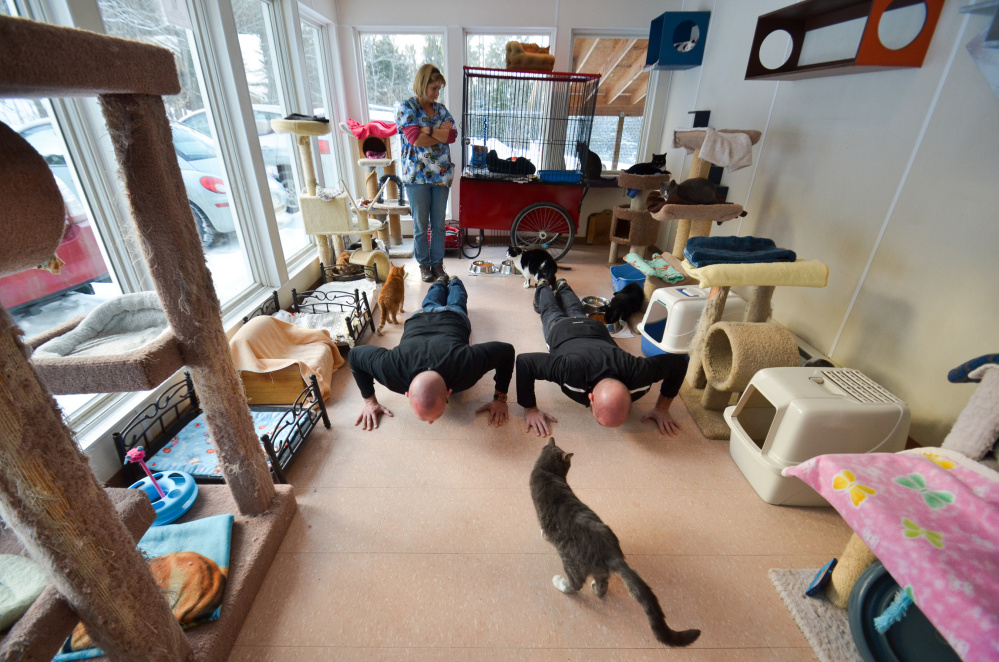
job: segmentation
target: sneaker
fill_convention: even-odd
[[[421,278],[423,282],[433,282],[435,278],[430,265],[425,265],[421,264],[420,267]]]
[[[551,287],[549,282],[545,279],[538,279],[536,282],[536,288],[542,286]]]
[[[564,288],[568,286],[566,279],[558,279],[555,284],[553,291],[556,294]]]
[[[449,282],[450,279],[446,272],[444,268],[443,263],[438,263],[431,266],[432,276],[437,280],[441,280],[446,283]]]
[[[449,278],[445,275],[436,278],[435,282],[439,282],[446,285],[449,283]]]

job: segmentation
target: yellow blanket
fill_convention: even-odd
[[[700,281],[700,287],[729,286],[781,286],[826,287],[828,280],[829,267],[817,260],[799,260],[795,262],[756,263],[736,264],[716,264],[698,268],[694,267],[685,259],[681,265],[690,277]]]
[[[253,319],[239,329],[230,341],[230,348],[237,370],[265,374],[297,363],[306,384],[311,374],[316,374],[324,400],[330,396],[332,374],[345,363],[328,331],[321,329],[306,329],[265,315]]]

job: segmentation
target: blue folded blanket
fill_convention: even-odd
[[[728,236],[724,237],[691,237],[684,248],[684,257],[695,268],[722,263],[751,263],[792,262],[797,259],[794,251],[778,248],[772,239],[748,236],[741,237]]]

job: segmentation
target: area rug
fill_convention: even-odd
[[[854,643],[850,630],[847,610],[838,608],[823,597],[813,598],[805,595],[805,590],[817,573],[818,569],[769,569],[769,576],[776,589],[812,648],[819,662],[864,662]]]

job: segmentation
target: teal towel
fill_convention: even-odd
[[[172,610],[184,629],[218,619],[228,573],[233,515],[225,514],[185,523],[151,527],[138,543],[138,548],[147,559],[154,576],[163,590]],[[95,647],[74,651],[69,638],[52,662],[84,659],[102,656],[104,652]]]
[[[684,276],[678,271],[667,263],[665,259],[658,253],[653,254],[652,259],[646,260],[634,253],[629,253],[623,258],[626,262],[634,266],[647,276],[654,276],[663,280],[668,283],[675,283],[684,280]]]

